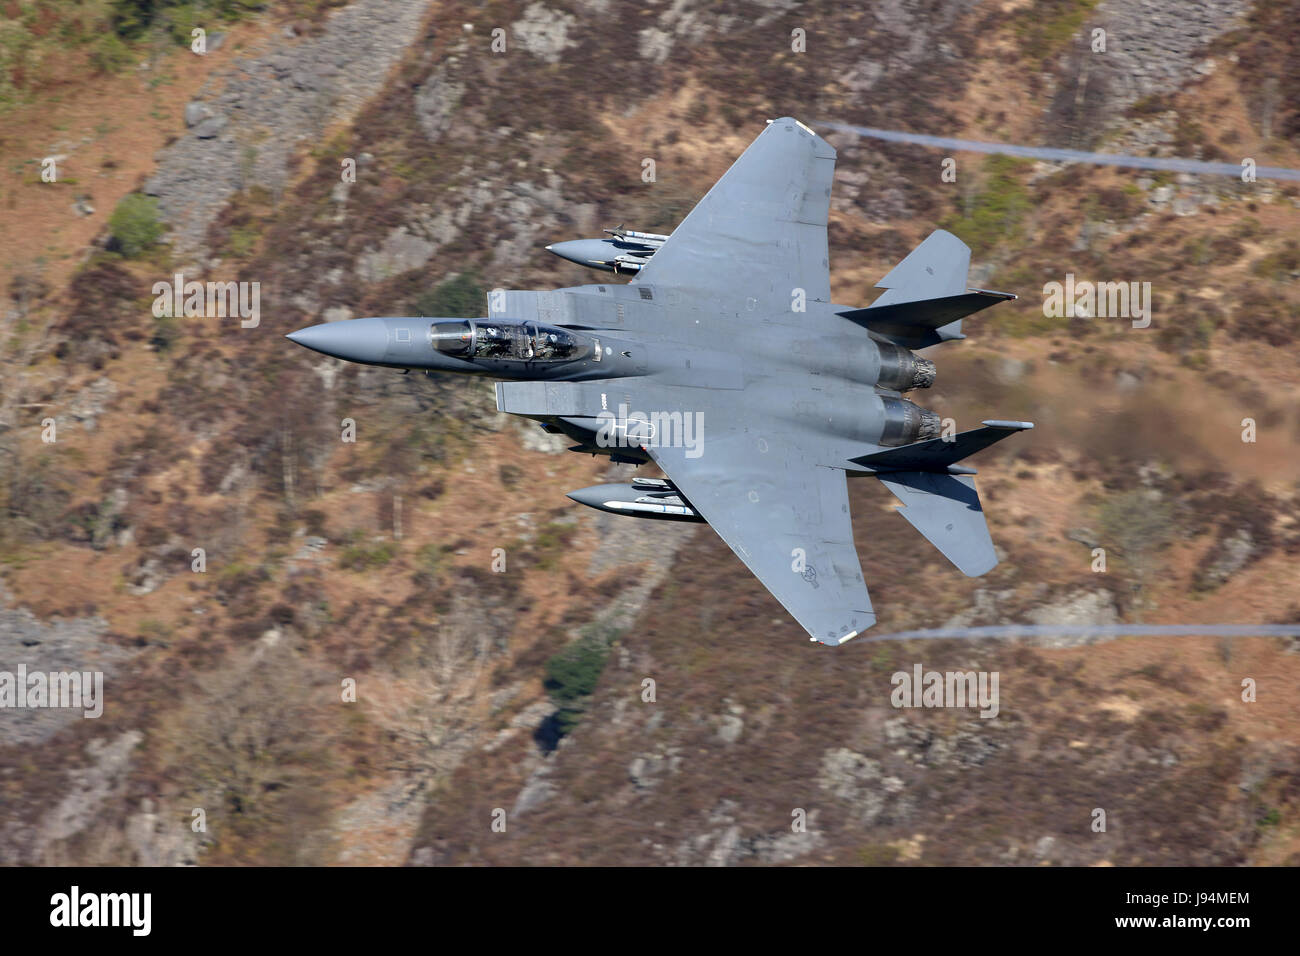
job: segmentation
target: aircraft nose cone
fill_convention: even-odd
[[[332,357],[360,363],[378,363],[383,361],[388,347],[388,333],[386,324],[381,317],[353,319],[321,324],[305,328],[289,333],[286,337],[297,344]]]

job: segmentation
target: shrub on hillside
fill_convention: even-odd
[[[486,293],[473,274],[463,273],[441,283],[434,289],[418,297],[415,301],[415,308],[418,315],[454,318],[476,318],[483,315]]]
[[[110,239],[109,247],[127,258],[137,258],[153,247],[163,234],[163,226],[158,220],[156,199],[139,193],[125,195],[109,219]]]
[[[590,633],[556,653],[547,663],[545,687],[552,700],[560,708],[555,718],[560,736],[569,733],[581,718],[590,696],[594,691],[605,665],[608,654],[608,645],[602,637]]]

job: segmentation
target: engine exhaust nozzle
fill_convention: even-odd
[[[900,392],[918,388],[929,388],[934,383],[937,371],[934,362],[917,356],[909,350],[889,342],[876,342],[880,357],[880,372],[877,384],[883,388]]]
[[[882,398],[885,414],[885,426],[878,443],[888,446],[899,446],[918,441],[940,437],[941,431],[941,418],[937,413],[923,408],[906,399]]]

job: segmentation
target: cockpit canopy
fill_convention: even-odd
[[[435,320],[430,327],[430,341],[433,348],[447,355],[468,360],[481,359],[531,362],[546,361],[566,361],[581,358],[590,351],[590,344],[568,330],[539,323],[489,319],[471,320]]]
[[[471,355],[474,337],[474,326],[467,320],[441,320],[432,323],[430,329],[430,341],[433,348],[448,355],[465,358]]]

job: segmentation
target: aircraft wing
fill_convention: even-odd
[[[697,458],[690,458],[683,447],[650,447],[646,449],[692,505],[816,642],[839,645],[876,622],[852,537],[845,471],[813,464],[806,450],[771,433],[763,439],[742,428],[725,434],[713,433]]]
[[[836,155],[830,144],[790,117],[772,121],[679,225],[630,284],[680,290],[680,300],[703,310],[719,309],[743,316],[748,312],[789,312],[800,288],[807,301],[830,302],[827,230],[829,199]]]

